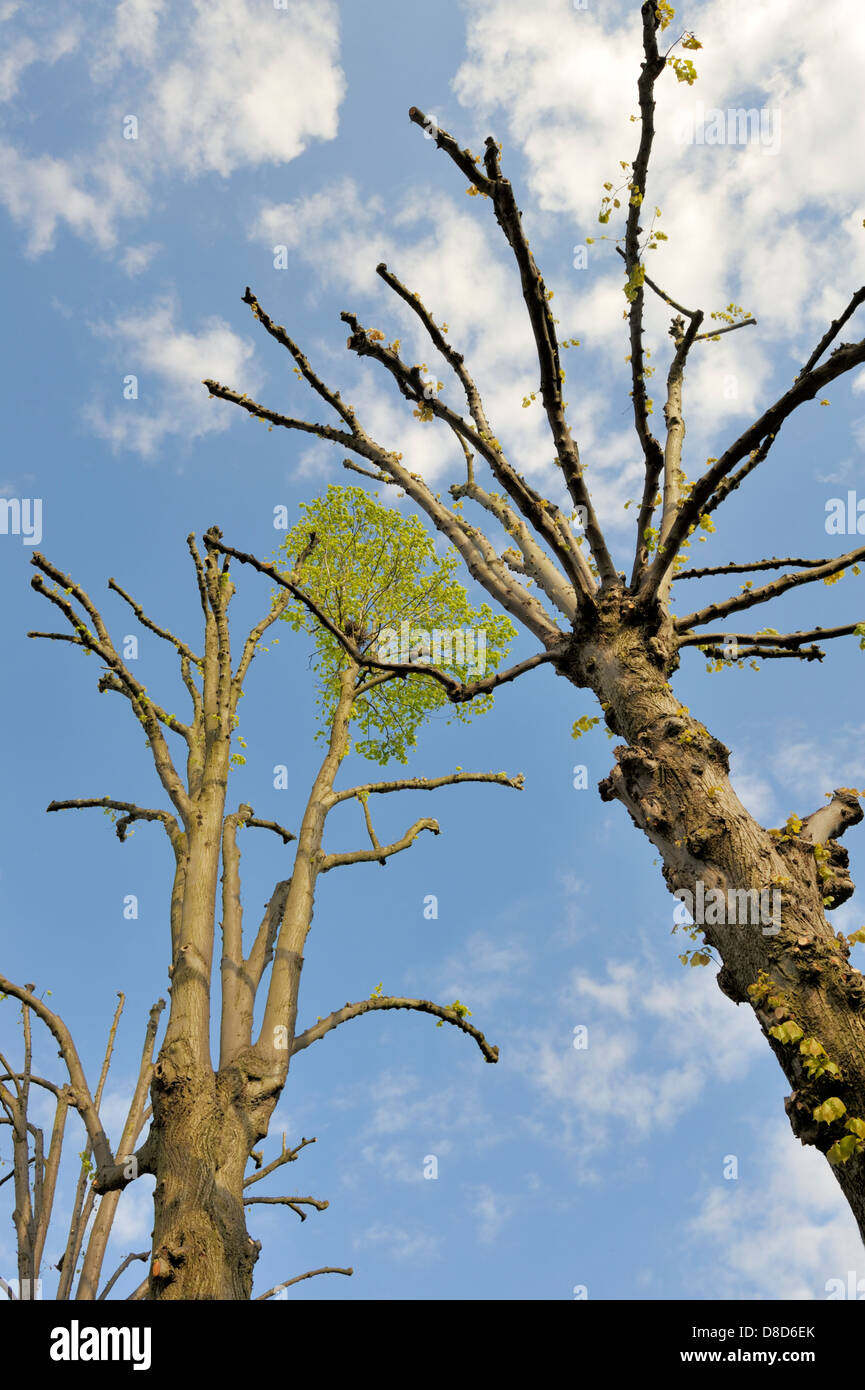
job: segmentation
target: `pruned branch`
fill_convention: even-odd
[[[857,792],[848,788],[836,788],[828,805],[820,807],[814,812],[802,819],[799,835],[800,839],[813,844],[824,844],[830,840],[837,840],[852,826],[861,822],[865,816]]]
[[[108,587],[122,597],[126,603],[130,606],[139,622],[146,628],[175,647],[179,654],[193,664],[200,665],[201,659],[190,649],[188,645],[169,631],[158,626],[144,611],[141,605],[128,594],[113,578],[109,578]]]
[[[812,568],[779,577],[770,583],[755,589],[750,587],[740,594],[677,619],[674,625],[677,632],[685,632],[735,612],[743,611],[776,598],[790,589],[831,577],[865,558],[865,546],[854,550]]]
[[[243,1197],[244,1206],[255,1204],[286,1205],[296,1212],[302,1221],[306,1220],[306,1214],[302,1209],[302,1205],[310,1205],[320,1211],[327,1210],[330,1202],[309,1197],[286,1196],[276,1197],[269,1196],[265,1197]]]
[[[280,836],[286,845],[297,838],[295,834],[274,821],[265,820],[250,814],[242,823],[249,827],[262,828],[271,830]]]
[[[823,365],[803,368],[791,387],[770,406],[705,472],[695,483],[687,500],[683,503],[665,544],[646,573],[638,597],[640,601],[648,601],[657,590],[663,577],[671,566],[689,532],[690,527],[696,523],[715,493],[740,461],[750,454],[754,465],[754,454],[764,457],[785,420],[804,402],[813,398],[831,382],[865,362],[865,338],[857,343],[839,345]]]
[[[436,1004],[431,1001],[396,997],[373,996],[353,1004],[348,1004],[324,1018],[295,1038],[292,1047],[292,1055],[306,1048],[343,1023],[375,1010],[407,1009],[433,1015],[440,1020],[457,1027],[474,1039],[487,1062],[494,1063],[498,1061],[499,1049],[486,1041],[483,1033],[468,1022],[461,1012],[452,1008]]]
[[[142,808],[132,803],[124,802],[105,797],[101,798],[77,799],[51,802],[46,809],[47,812],[74,809],[100,808],[122,812],[124,816],[114,824],[116,833],[121,842],[125,842],[129,826],[136,821],[162,821],[170,840],[181,834],[180,828],[175,818],[167,811]]]
[[[678,647],[697,646],[702,650],[706,644],[735,642],[738,647],[753,647],[756,653],[760,647],[797,649],[807,642],[816,640],[821,641],[853,635],[863,625],[859,623],[840,626],[833,628],[815,628],[810,630],[781,635],[773,632],[766,632],[754,634],[730,633],[703,633],[685,632],[678,638]]]
[[[301,1142],[295,1148],[291,1149],[286,1146],[285,1133],[282,1134],[282,1149],[280,1154],[266,1166],[244,1179],[243,1185],[244,1189],[260,1181],[287,1163],[296,1161],[301,1151],[306,1147],[317,1142],[315,1137],[310,1139],[302,1138]]]
[[[453,785],[465,782],[492,783],[520,790],[524,787],[524,774],[519,774],[513,778],[504,773],[472,773],[458,772],[435,778],[408,778],[387,782],[366,784],[332,793],[329,804],[334,805],[354,797],[409,790],[433,790],[446,785]]]
[[[319,1269],[312,1270],[273,1287],[265,1293],[257,1297],[256,1301],[263,1301],[269,1299],[290,1286],[309,1278],[324,1274],[333,1273],[349,1276],[353,1275],[353,1268],[323,1267]]]
[[[149,1251],[133,1253],[127,1255],[121,1263],[118,1268],[108,1281],[102,1291],[98,1296],[99,1301],[105,1300],[108,1294],[114,1285],[129,1265],[136,1261],[147,1261],[149,1257]]]
[[[804,568],[816,568],[829,562],[827,559],[806,559],[794,557],[776,558],[741,563],[733,562],[724,565],[679,570],[673,577],[673,581],[702,578],[731,573],[745,573],[782,568],[794,565]]]
[[[114,1161],[109,1141],[102,1127],[94,1101],[89,1089],[81,1062],[69,1031],[62,1019],[31,992],[0,975],[0,992],[11,995],[27,1005],[46,1025],[57,1041],[70,1078],[71,1086],[71,1102],[81,1115],[98,1167],[111,1167]]]
[[[412,825],[398,841],[385,846],[374,843],[372,850],[361,850],[340,854],[331,854],[323,855],[320,862],[320,872],[325,873],[335,868],[362,863],[378,862],[384,865],[388,858],[410,847],[422,830],[428,830],[437,836],[440,832],[438,822],[432,819],[420,819]]]

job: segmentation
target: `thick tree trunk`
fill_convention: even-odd
[[[156,1176],[154,1199],[155,1215],[149,1298],[155,1300],[221,1300],[248,1301],[251,1296],[253,1269],[260,1247],[247,1233],[243,1202],[243,1179],[250,1148],[250,1132],[235,1073],[204,1073],[183,1063],[181,1046],[164,1049],[155,1067],[152,1087],[154,1148],[150,1164]]]
[[[705,912],[704,939],[722,958],[718,985],[734,1002],[750,1004],[793,1089],[785,1104],[792,1129],[801,1141],[826,1153],[841,1139],[853,1144],[847,1120],[865,1120],[865,978],[848,964],[849,944],[826,920],[825,911],[852,896],[845,850],[831,837],[863,817],[857,799],[841,790],[810,827],[795,820],[780,833],[771,833],[748,814],[730,784],[728,750],[679,704],[665,676],[673,667],[662,638],[641,629],[628,599],[612,600],[591,632],[581,634],[561,672],[581,688],[590,687],[602,702],[608,727],[628,741],[615,749],[616,767],[600,785],[602,798],[620,800],[663,857],[664,877],[671,891],[685,889],[715,902],[726,901],[725,921],[714,908]],[[865,1157],[860,1151],[832,1167],[865,1239]],[[832,1122],[815,1119],[814,1110],[832,1096],[847,1108]],[[764,895],[762,907],[778,910],[757,914],[738,889]],[[769,1030],[790,1023],[787,1036],[772,1037]],[[816,836],[830,831],[822,845]]]

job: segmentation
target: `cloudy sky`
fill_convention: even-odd
[[[40,534],[1,533],[4,740],[0,898],[3,972],[51,992],[95,1078],[118,989],[128,996],[103,1113],[117,1135],[149,1006],[166,988],[169,855],[152,826],[120,845],[101,815],[44,816],[51,799],[107,795],[152,805],[160,790],[127,709],[97,695],[92,667],[66,646],[26,641],[47,619],[28,582],[34,544],[91,591],[118,636],[138,632],[140,676],[168,709],[184,697],[170,662],[105,586],[112,575],[158,620],[195,643],[197,601],[183,538],[218,523],[230,543],[267,557],[280,541],[273,514],[350,477],[327,445],[259,427],[201,387],[212,376],[280,409],[321,418],[240,299],[248,284],[376,435],[443,488],[460,476],[450,439],[414,419],[388,382],[345,352],[344,309],[424,354],[413,323],[373,272],[382,259],[445,321],[482,387],[495,432],[536,487],[556,488],[540,407],[521,404],[538,383],[517,277],[488,206],[406,115],[413,103],[475,151],[494,133],[570,348],[566,396],[602,522],[624,569],[640,472],[630,426],[620,261],[597,219],[603,187],[634,154],[640,7],[632,0],[445,0],[435,7],[325,0],[71,0],[66,4],[0,2],[0,249],[7,275],[1,498],[17,500]],[[492,713],[466,726],[433,721],[410,759],[411,774],[498,767],[527,776],[522,794],[491,787],[445,788],[434,807],[389,806],[380,833],[433,813],[444,830],[381,869],[367,865],[322,881],[304,974],[300,1026],[373,989],[465,1002],[502,1057],[490,1068],[464,1036],[413,1014],[363,1018],[297,1056],[268,1143],[316,1136],[280,1188],[331,1201],[304,1223],[278,1207],[250,1222],[264,1244],[255,1291],[319,1265],[354,1265],[355,1277],[303,1283],[292,1298],[574,1298],[813,1298],[863,1264],[858,1235],[825,1163],[792,1139],[783,1114],[784,1081],[752,1018],[717,991],[712,969],[682,969],[672,909],[652,848],[595,789],[613,761],[603,729],[573,743],[571,724],[594,707],[546,670],[501,690]],[[694,87],[666,73],[658,92],[656,155],[647,196],[669,238],[654,254],[654,275],[679,302],[711,312],[735,302],[759,322],[695,353],[686,394],[686,466],[693,475],[785,387],[864,277],[865,12],[844,0],[791,10],[786,1],[698,0],[676,17],[702,41]],[[768,826],[814,809],[835,785],[865,786],[862,656],[855,643],[831,645],[825,662],[708,674],[698,653],[685,652],[676,693],[733,751],[734,782],[750,810]],[[700,561],[840,554],[858,541],[825,530],[832,498],[865,497],[865,372],[803,409],[765,466],[723,509]],[[243,715],[248,764],[235,772],[233,797],[290,826],[302,809],[318,755],[309,639],[283,640],[251,676]],[[782,599],[764,620],[787,629],[862,620],[863,601],[850,579]],[[148,1179],[124,1195],[105,1271],[149,1241]],[[247,902],[264,902],[286,862],[271,844],[244,851]],[[647,334],[661,382],[666,369],[668,312],[650,300]],[[238,627],[268,602],[264,582],[244,572],[234,612]],[[0,1012],[0,1047],[20,1055],[10,1000]],[[0,1275],[13,1274],[12,1227],[0,1224]],[[348,814],[328,832],[347,849],[362,830]],[[855,900],[834,915],[848,933],[863,923]],[[861,827],[848,837],[855,878],[865,842]],[[59,1062],[42,1038],[38,1065],[54,1076]],[[752,111],[746,141],[725,113]],[[275,765],[289,768],[288,789],[273,788]],[[574,787],[575,764],[588,767],[588,789]],[[137,921],[122,916],[129,894],[140,902]],[[437,920],[424,919],[427,894],[439,900]]]

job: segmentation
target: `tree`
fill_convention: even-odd
[[[117,651],[101,613],[82,586],[36,551],[32,587],[60,611],[72,632],[31,632],[32,637],[68,642],[100,658],[99,691],[122,695],[142,728],[153,764],[172,809],[148,808],[107,796],[52,801],[48,811],[99,808],[111,816],[121,843],[137,822],[158,822],[169,840],[175,865],[170,895],[170,1002],[166,1026],[153,1066],[146,1048],[130,1122],[114,1153],[98,1116],[101,1085],[93,1096],[67,1027],[32,991],[0,977],[0,987],[45,1021],[59,1044],[72,1087],[64,1093],[83,1119],[95,1169],[85,1214],[101,1199],[77,1297],[96,1298],[112,1205],[121,1191],[143,1174],[155,1175],[153,1243],[145,1299],[249,1299],[260,1245],[247,1230],[247,1208],[259,1202],[326,1207],[315,1198],[245,1196],[246,1189],[296,1157],[309,1140],[263,1166],[257,1146],[265,1136],[293,1057],[344,1023],[371,1011],[405,1009],[431,1015],[472,1037],[487,1062],[496,1062],[499,1052],[470,1021],[467,1005],[374,994],[335,1010],[299,1033],[296,1025],[302,965],[320,877],[338,868],[386,861],[410,847],[422,832],[440,833],[436,819],[420,818],[389,844],[378,841],[369,799],[466,783],[486,783],[520,789],[523,778],[488,771],[337,786],[340,767],[351,751],[354,720],[379,733],[353,745],[382,763],[414,741],[416,729],[435,704],[426,686],[418,693],[419,667],[406,679],[370,673],[325,630],[318,637],[322,735],[326,748],[297,833],[256,815],[248,803],[226,811],[230,770],[244,755],[232,749],[246,677],[266,634],[281,619],[302,627],[307,617],[293,596],[302,577],[324,616],[331,608],[363,647],[376,643],[384,617],[419,616],[444,627],[487,622],[492,640],[485,659],[495,669],[511,631],[510,622],[469,606],[448,558],[440,559],[411,523],[354,489],[344,496],[337,489],[307,509],[317,531],[304,522],[288,540],[299,544],[285,573],[273,561],[258,565],[278,583],[268,610],[252,628],[234,665],[227,612],[235,589],[217,528],[204,535],[204,556],[188,536],[204,622],[203,654],[154,622],[113,578],[108,586],[128,604],[141,624],[174,648],[193,711],[187,724],[154,700]],[[291,873],[276,883],[251,942],[244,941],[238,834],[243,828],[262,828],[295,847]],[[40,1239],[28,1243],[23,1181],[29,1161],[25,1114],[30,1054],[20,1077],[5,1069],[19,1089],[14,1115],[19,1219],[29,1277],[38,1278]],[[362,807],[370,848],[330,853],[323,848],[324,827],[333,808],[354,801]],[[217,1063],[211,1060],[214,954],[218,911],[222,911]],[[134,1153],[148,1081],[152,1108],[148,1133]],[[34,1154],[34,1183],[50,1177],[38,1147]],[[167,737],[177,738],[187,763],[183,777]],[[81,1214],[74,1239],[80,1244],[87,1217]]]
[[[746,811],[729,781],[729,751],[677,698],[670,683],[685,648],[698,647],[715,669],[752,660],[820,661],[824,641],[865,634],[861,620],[802,631],[727,631],[729,619],[807,584],[858,574],[865,546],[825,560],[769,557],[703,569],[687,567],[688,545],[696,529],[714,530],[713,514],[766,460],[787,420],[865,360],[865,339],[832,346],[865,298],[865,288],[856,290],[784,392],[691,480],[683,469],[683,384],[691,354],[756,321],[735,303],[716,313],[708,330],[703,309],[688,309],[647,274],[647,253],[665,237],[645,215],[657,83],[668,68],[690,86],[698,75],[688,54],[702,46],[687,30],[663,49],[674,12],[665,0],[640,5],[643,56],[638,83],[639,145],[618,189],[607,183],[598,220],[606,227],[620,213],[625,224],[615,246],[623,260],[633,420],[644,472],[630,573],[618,571],[596,513],[563,396],[564,371],[551,296],[529,246],[513,187],[501,170],[501,147],[489,136],[480,160],[415,106],[408,114],[469,182],[468,192],[489,205],[513,255],[536,349],[540,396],[562,480],[558,495],[543,498],[507,456],[463,356],[425,304],[383,263],[376,272],[415,315],[464,400],[456,407],[426,364],[404,361],[399,343],[345,311],[349,350],[385,369],[421,424],[438,421],[451,432],[465,459],[465,477],[450,487],[451,506],[403,464],[403,454],[372,437],[355,410],[319,377],[300,348],[247,287],[243,298],[267,333],[291,355],[296,372],[334,413],[336,424],[319,423],[282,414],[211,378],[204,383],[211,394],[279,427],[331,441],[361,460],[344,465],[405,493],[459,552],[475,581],[540,643],[536,655],[494,678],[499,684],[542,664],[598,699],[600,715],[575,721],[575,736],[601,720],[624,741],[615,751],[616,765],[599,787],[602,800],[618,800],[661,854],[665,883],[691,911],[690,935],[701,944],[682,956],[697,966],[719,957],[718,985],[734,1003],[750,1005],[792,1088],[785,1106],[794,1134],[826,1155],[865,1239],[865,980],[848,962],[851,943],[865,936],[835,934],[826,914],[854,893],[840,836],[863,817],[856,789],[837,787],[826,805],[769,830]],[[673,310],[662,438],[654,433],[643,310],[649,293]],[[779,571],[775,578],[679,616],[672,609],[674,585],[709,577]],[[426,668],[455,704],[490,688]],[[339,635],[345,650],[372,670],[406,671],[411,666],[361,653],[347,629]],[[462,515],[465,500],[487,513],[486,532]],[[492,487],[475,477],[478,462],[490,471]]]

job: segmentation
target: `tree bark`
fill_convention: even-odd
[[[152,1085],[155,1187],[153,1240],[149,1298],[153,1300],[249,1300],[259,1246],[247,1232],[243,1203],[243,1180],[250,1147],[249,1127],[235,1072],[208,1073],[193,1065],[181,1044],[164,1047],[155,1067]]]
[[[796,817],[782,832],[767,830],[746,811],[729,781],[729,752],[675,697],[667,679],[676,659],[663,634],[643,625],[629,596],[620,593],[607,598],[591,630],[580,632],[559,671],[580,688],[592,688],[604,708],[606,723],[627,742],[615,749],[616,766],[599,787],[603,800],[618,799],[663,857],[664,878],[671,891],[720,890],[727,902],[726,921],[707,910],[701,931],[722,962],[717,984],[735,1003],[749,1003],[793,1090],[784,1104],[795,1135],[824,1153],[851,1132],[845,1123],[865,1117],[865,978],[848,964],[849,941],[833,929],[824,912],[852,896],[847,853],[832,836],[863,818],[854,794],[836,790],[832,804],[809,818],[816,834],[831,832],[822,845]],[[860,1151],[832,1168],[865,1238],[865,1156]],[[737,890],[766,893],[765,906],[778,905],[777,919],[761,912],[756,923]],[[838,1097],[846,1110],[830,1123],[814,1117],[814,1111],[830,1097]],[[793,1040],[771,1036],[770,1029],[792,1024]]]

